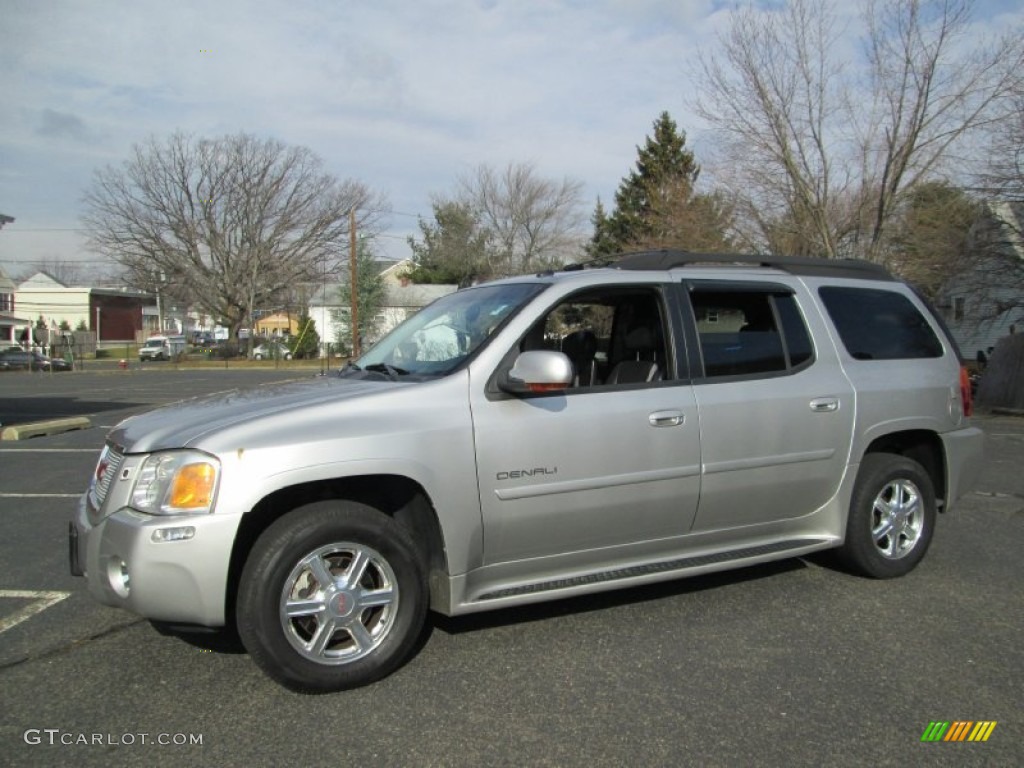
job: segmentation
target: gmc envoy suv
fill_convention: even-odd
[[[656,251],[627,255],[610,268],[569,270],[501,280],[458,291],[419,311],[337,375],[183,402],[130,418],[112,429],[69,529],[71,567],[97,600],[163,623],[235,627],[252,658],[270,677],[299,692],[325,692],[366,684],[390,673],[411,655],[430,610],[453,616],[736,568],[833,548],[844,568],[875,579],[905,575],[925,556],[940,512],[948,512],[975,479],[982,461],[983,434],[971,424],[970,388],[950,333],[914,290],[869,262],[712,255]]]

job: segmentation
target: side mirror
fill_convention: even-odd
[[[573,366],[567,357],[560,351],[527,351],[519,355],[512,367],[508,372],[499,378],[498,385],[501,390],[514,395],[560,391],[566,389],[572,384],[574,376]]]

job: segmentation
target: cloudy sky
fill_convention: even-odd
[[[416,232],[416,215],[430,217],[430,194],[451,192],[458,175],[480,164],[533,163],[540,174],[552,179],[573,178],[584,183],[588,216],[598,195],[607,201],[636,158],[636,150],[661,110],[670,111],[701,158],[702,128],[688,110],[692,65],[698,48],[712,49],[732,3],[709,0],[178,0],[4,0],[0,6],[0,64],[3,106],[0,110],[0,212],[17,218],[0,232],[0,266],[13,275],[35,260],[95,262],[97,256],[84,251],[78,220],[81,196],[97,166],[121,163],[134,143],[180,130],[207,137],[242,131],[312,148],[336,177],[357,179],[387,196],[394,210],[379,241],[386,256],[406,256],[406,235]],[[978,3],[979,33],[1024,17],[1020,0],[982,0]]]

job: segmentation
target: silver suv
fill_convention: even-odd
[[[982,459],[982,433],[970,423],[970,388],[949,332],[914,291],[877,266],[861,262],[711,256],[662,251],[631,255],[607,269],[581,269],[503,280],[459,291],[421,310],[337,376],[165,407],[114,427],[70,528],[72,573],[86,576],[94,598],[162,622],[235,627],[252,657],[272,678],[297,691],[323,692],[363,685],[390,673],[411,654],[429,611],[458,615],[736,568],[833,548],[846,568],[873,578],[896,577],[912,570],[927,552],[939,511],[948,511],[974,480]]]

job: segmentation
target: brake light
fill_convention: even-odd
[[[966,367],[962,366],[960,370],[960,386],[963,416],[970,417],[973,415],[973,400],[971,386],[970,375]]]

